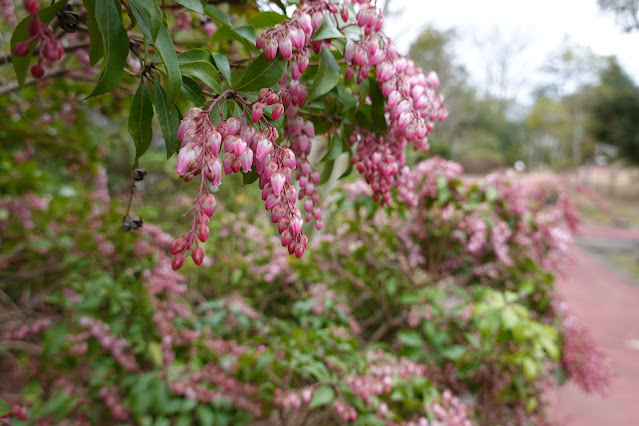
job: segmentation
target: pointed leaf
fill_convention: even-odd
[[[182,80],[182,86],[181,90],[184,95],[196,106],[202,106],[206,102],[205,98],[201,96],[202,91],[201,88],[197,82],[191,78],[183,75]]]
[[[170,108],[175,102],[180,94],[182,83],[182,78],[174,45],[170,35],[164,26],[161,27],[156,40],[155,46],[164,64],[168,79],[166,92],[167,96],[167,108]]]
[[[162,25],[162,17],[160,8],[155,0],[129,0],[130,7],[140,29],[148,41],[152,43],[155,41]]]
[[[98,26],[102,35],[104,58],[101,72],[96,85],[89,97],[105,93],[113,89],[121,80],[124,74],[124,68],[129,49],[129,39],[121,20],[121,9],[117,8],[113,0],[96,0],[95,14]]]
[[[318,29],[314,35],[312,39],[313,41],[329,39],[338,38],[344,38],[344,34],[343,34],[337,29],[332,21],[326,13],[324,16],[322,25]]]
[[[32,17],[28,16],[19,23],[13,33],[11,39],[11,58],[19,86],[23,85],[29,68],[29,64],[35,47],[35,43],[31,43],[29,51],[25,56],[18,56],[13,53],[13,47],[16,43],[26,41],[31,37],[28,31],[28,24]],[[66,6],[68,0],[63,0],[39,11],[37,15],[41,22],[48,24],[56,15],[61,10]]]
[[[189,9],[198,13],[203,14],[204,12],[204,6],[206,5],[206,1],[203,2],[199,0],[175,0],[175,1],[188,9]]]
[[[168,100],[168,96],[164,89],[158,81],[155,81],[155,109],[159,119],[166,147],[167,157],[168,158],[179,149],[180,143],[177,137],[177,132],[180,120],[179,115],[179,111],[175,105],[173,107],[169,107]]]
[[[222,74],[229,84],[231,83],[231,71],[229,63],[227,57],[217,52],[213,52],[213,57],[217,68]]]
[[[318,184],[320,185],[326,183],[330,178],[332,174],[334,165],[334,160],[331,160],[324,163],[324,167],[320,176],[320,178]]]
[[[308,101],[311,101],[318,97],[327,93],[335,87],[341,78],[340,68],[335,59],[328,49],[324,48],[321,52],[318,71],[315,77],[307,98]]]
[[[244,92],[259,91],[261,88],[270,87],[277,83],[285,72],[287,62],[277,57],[270,61],[266,61],[264,54],[262,54],[250,64],[242,76],[239,82],[236,86],[235,90]]]
[[[309,404],[309,408],[314,408],[332,403],[335,398],[335,393],[332,387],[327,385],[323,385],[318,387],[314,392],[311,400]]]
[[[279,23],[283,22],[285,20],[289,17],[273,11],[266,11],[258,14],[249,20],[248,24],[256,28],[269,28],[274,26]]]
[[[205,13],[219,23],[227,26],[232,27],[232,25],[227,15],[220,11],[216,6],[212,5],[207,5],[205,8]]]
[[[193,61],[180,64],[180,68],[182,73],[190,75],[200,80],[209,87],[216,93],[220,93],[218,70],[209,62],[205,61]]]
[[[102,36],[95,17],[95,4],[96,0],[83,0],[83,3],[88,13],[88,19],[87,24],[89,35],[90,44],[89,47],[89,55],[90,65],[93,67],[104,55]]]
[[[149,148],[152,138],[152,121],[154,113],[153,107],[150,95],[143,81],[141,80],[138,88],[132,100],[128,126],[130,134],[134,141],[136,149],[136,160],[140,158]]]
[[[214,63],[213,58],[210,51],[203,49],[192,49],[182,53],[177,56],[178,64],[183,64],[189,62],[197,61],[201,61],[208,62],[212,64]]]

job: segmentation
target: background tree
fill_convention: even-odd
[[[600,83],[593,91],[589,101],[589,111],[592,116],[588,130],[592,136],[601,142],[608,143],[618,147],[620,155],[632,163],[639,164],[639,120],[639,89],[635,83],[622,68],[615,57],[609,57],[607,67],[600,73]]]
[[[628,32],[639,29],[639,0],[599,0],[597,1],[601,9],[613,12],[616,16],[621,26],[623,26],[624,30]]]

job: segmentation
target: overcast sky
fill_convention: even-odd
[[[492,54],[496,33],[503,42],[519,46],[513,60],[512,69],[513,91],[517,92],[517,99],[528,104],[530,100],[529,94],[542,77],[539,70],[547,61],[550,54],[557,51],[565,44],[586,46],[599,55],[616,55],[624,68],[635,81],[639,83],[639,31],[624,33],[617,24],[613,15],[600,11],[595,0],[438,0],[391,0],[390,13],[385,22],[385,31],[395,42],[402,53],[406,53],[410,44],[424,27],[431,25],[438,29],[456,28],[460,37],[455,47],[459,61],[465,65],[477,87],[484,89],[486,85],[486,56]]]

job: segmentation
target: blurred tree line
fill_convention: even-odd
[[[639,163],[639,97],[639,88],[614,57],[601,57],[584,47],[567,44],[551,55],[542,71],[548,78],[548,82],[535,88],[532,106],[519,105],[509,96],[480,90],[470,83],[468,70],[456,61],[452,46],[457,36],[455,29],[443,31],[430,27],[424,30],[410,47],[409,55],[421,68],[437,70],[450,115],[430,138],[432,152],[462,163],[468,172],[482,172],[511,166],[521,160],[530,168],[568,169],[590,162],[603,153],[615,157],[614,153],[632,163]],[[506,63],[510,59],[505,57],[499,60]]]

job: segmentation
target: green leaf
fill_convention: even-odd
[[[485,195],[486,199],[488,202],[492,202],[496,200],[498,195],[498,191],[497,190],[494,186],[490,185],[485,188]]]
[[[207,5],[205,8],[205,14],[213,18],[217,23],[225,25],[229,27],[233,27],[228,17],[214,5]]]
[[[382,132],[387,130],[387,125],[385,115],[385,98],[382,93],[378,83],[373,78],[369,78],[370,83],[369,96],[372,102],[371,109],[371,117],[373,125],[373,130]]]
[[[217,52],[213,52],[213,56],[215,63],[216,68],[220,71],[229,84],[231,84],[231,71],[229,63],[227,57]]]
[[[324,163],[324,167],[320,176],[320,178],[318,184],[320,185],[326,183],[330,178],[331,177],[334,165],[334,160],[331,160]]]
[[[425,343],[421,335],[417,331],[411,330],[403,330],[397,333],[397,337],[405,346],[410,347],[423,347]]]
[[[177,137],[177,132],[179,124],[179,111],[175,105],[169,107],[167,94],[159,82],[155,80],[155,108],[161,127],[166,146],[167,158],[168,158],[179,149],[180,143]]]
[[[200,80],[209,87],[216,93],[220,93],[220,89],[218,71],[210,62],[199,60],[197,61],[188,62],[180,64],[180,69],[182,73],[190,75]]]
[[[281,14],[273,11],[267,11],[259,13],[249,20],[248,24],[256,28],[269,28],[274,26],[279,23],[283,22],[284,20],[288,19],[287,16]]]
[[[156,0],[129,0],[131,11],[135,18],[140,29],[148,41],[152,43],[155,42],[161,27],[162,27],[162,18],[161,11]]]
[[[194,0],[175,0],[176,2],[180,4],[186,8],[201,14],[205,13],[204,8],[205,4],[206,6],[206,1]]]
[[[122,80],[124,73],[124,68],[129,49],[129,39],[121,20],[121,9],[117,8],[113,0],[96,0],[95,14],[97,22],[102,38],[103,44],[104,58],[101,72],[96,85],[89,97],[99,95],[107,92],[113,89]]]
[[[237,91],[245,92],[258,91],[262,88],[270,87],[277,83],[285,72],[287,62],[277,57],[270,61],[266,61],[264,54],[262,54],[252,62],[245,71],[235,89]]]
[[[324,385],[317,387],[313,394],[312,398],[309,404],[309,408],[313,409],[314,408],[329,404],[333,402],[335,398],[335,393],[332,387],[327,385]]]
[[[518,323],[519,319],[514,309],[510,306],[506,306],[501,313],[501,317],[502,323],[505,328],[509,330],[513,329]]]
[[[243,181],[242,185],[245,186],[251,184],[256,181],[259,177],[254,167],[252,170],[246,173],[243,173]]]
[[[202,91],[200,86],[196,81],[189,77],[183,76],[182,79],[182,92],[187,98],[191,102],[196,106],[202,106],[206,102],[205,98],[201,95]]]
[[[208,406],[204,405],[199,405],[196,409],[196,415],[200,425],[203,426],[213,426],[215,423],[215,414],[212,409]]]
[[[24,56],[18,56],[13,53],[13,48],[16,43],[26,41],[31,37],[28,31],[28,22],[33,18],[29,15],[19,23],[13,33],[11,39],[11,56],[14,70],[16,74],[17,80],[20,87],[24,84],[33,52],[35,48],[35,43],[31,43],[28,53]],[[39,11],[37,15],[41,22],[48,24],[56,15],[56,14],[66,6],[68,0],[63,0]]]
[[[323,40],[327,39],[340,38],[344,38],[344,35],[337,29],[332,21],[326,13],[324,16],[322,25],[318,29],[314,35],[311,41]]]
[[[204,49],[192,49],[182,53],[177,56],[178,64],[181,65],[185,63],[197,61],[201,61],[208,62],[213,64],[213,58],[211,54],[208,50]]]
[[[254,27],[250,25],[245,25],[233,29],[234,32],[242,37],[254,47],[257,39],[257,33]]]
[[[180,94],[182,83],[182,78],[174,45],[170,35],[164,26],[162,26],[158,34],[155,44],[155,46],[165,66],[168,80],[166,92],[167,94],[167,104],[169,108],[174,104]]]
[[[102,36],[95,17],[95,4],[96,0],[83,0],[83,3],[88,13],[88,19],[87,24],[89,35],[90,44],[89,47],[89,53],[90,65],[93,67],[104,55]]]
[[[141,80],[138,88],[132,100],[128,126],[129,132],[134,141],[136,149],[136,160],[140,158],[149,148],[152,138],[152,121],[154,113],[153,107],[150,95],[143,81]]]
[[[307,97],[307,101],[311,101],[327,93],[335,87],[341,78],[340,67],[333,56],[327,48],[321,50],[318,70],[313,80],[313,83]]]
[[[442,356],[445,358],[455,361],[460,358],[466,353],[466,348],[463,346],[459,345],[455,345],[443,349],[441,352]]]

